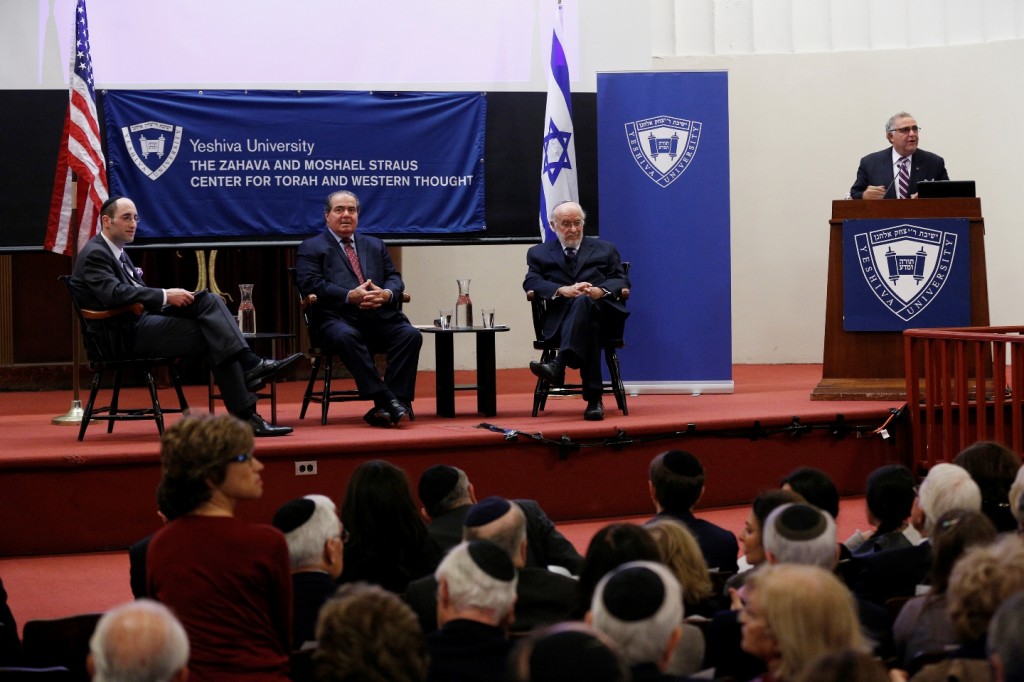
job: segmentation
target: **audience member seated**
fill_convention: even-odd
[[[308,495],[303,498],[291,500],[280,507],[272,519],[272,525],[285,534],[291,565],[293,596],[292,640],[294,649],[300,649],[305,642],[315,641],[315,629],[320,608],[338,589],[337,581],[343,570],[343,530],[334,502],[324,495]]]
[[[575,617],[581,620],[589,609],[597,583],[611,570],[627,562],[643,560],[652,561],[660,561],[660,553],[656,543],[647,530],[643,527],[627,523],[614,523],[603,527],[596,532],[589,543],[578,581]]]
[[[587,622],[612,640],[629,666],[634,682],[691,679],[670,675],[664,672],[682,634],[683,607],[681,590],[678,582],[667,567],[657,562],[641,561],[627,563],[613,570],[600,581],[595,591]]]
[[[358,465],[349,482],[342,506],[342,521],[349,534],[349,541],[345,548],[344,565],[341,582],[371,582],[398,594],[403,593],[410,581],[428,575],[436,568],[440,555],[415,507],[405,471],[383,460],[374,460]]]
[[[243,422],[228,414],[188,416],[167,428],[161,442],[162,484],[170,505],[182,514],[159,531],[150,544],[147,560],[149,594],[173,610],[188,632],[191,648],[190,668],[192,680],[257,679],[266,682],[288,680],[291,627],[292,594],[287,543],[280,531],[270,526],[246,522],[234,517],[237,505],[263,496],[262,463],[253,456],[253,431]]]
[[[517,579],[515,567],[506,552],[492,543],[480,540],[461,543],[451,550],[437,568],[438,590],[438,621],[441,628],[427,636],[427,645],[430,656],[428,680],[439,682],[489,682],[500,679],[505,671],[511,644],[507,637],[507,629],[512,621]]]
[[[422,505],[420,512],[428,526],[428,532],[443,553],[463,540],[464,518],[471,506],[477,502],[474,487],[463,470],[444,464],[429,467],[420,478],[418,488],[419,497]],[[554,565],[563,567],[574,575],[578,574],[582,563],[582,557],[575,548],[557,529],[537,502],[533,500],[515,500],[526,516],[527,550],[526,566],[545,567]]]
[[[924,582],[931,568],[932,550],[928,537],[936,519],[948,511],[956,509],[981,511],[981,492],[966,470],[956,464],[940,463],[933,466],[921,484],[911,510],[911,522],[924,539],[918,545],[887,550],[854,558],[847,572],[849,583],[856,594],[882,605],[890,598],[914,596],[917,592],[917,586]]]
[[[989,544],[996,538],[996,530],[989,518],[979,511],[952,510],[939,517],[932,532],[932,560],[929,592],[912,598],[904,604],[893,626],[894,656],[899,665],[907,670],[915,657],[926,652],[940,651],[955,644],[957,640],[952,621],[948,613],[948,595],[949,577],[955,563],[970,546]]]
[[[128,550],[129,562],[130,584],[133,596],[138,599],[150,596],[148,592],[146,565],[146,560],[149,544],[156,533],[152,533],[130,545]],[[157,501],[157,515],[161,522],[161,526],[165,525],[179,515],[169,506],[163,486],[158,486],[156,495]]]
[[[565,682],[570,679],[590,682],[629,682],[631,678],[627,667],[611,642],[603,635],[582,623],[566,622],[543,629],[523,640],[517,645],[510,656],[509,677],[513,682]]]
[[[728,582],[728,588],[739,588],[742,584],[743,578],[749,570],[763,564],[766,560],[762,541],[763,535],[763,525],[768,515],[776,508],[784,504],[805,502],[804,498],[799,494],[793,491],[779,488],[762,491],[753,500],[751,510],[739,536],[739,540],[743,547],[744,554],[739,561],[740,573]]]
[[[828,513],[834,519],[838,518],[840,508],[838,491],[834,483],[826,473],[813,467],[799,467],[782,479],[779,486],[786,490],[791,490],[799,494],[810,504]]]
[[[189,679],[189,639],[182,625],[166,606],[148,599],[142,599],[112,608],[101,617],[90,640],[90,652],[87,659],[87,667],[94,682],[122,682],[130,680],[144,682],[184,682]]]
[[[649,489],[657,514],[656,518],[672,517],[686,525],[696,538],[709,569],[735,573],[738,568],[737,563],[738,547],[736,538],[733,533],[710,522],[694,516],[693,509],[705,492],[705,474],[703,466],[699,459],[689,452],[674,450],[657,455],[651,462],[649,472]]]
[[[805,667],[800,676],[796,678],[798,682],[889,682],[894,679],[879,659],[865,652],[852,649],[845,649],[821,655],[809,662]]]
[[[668,519],[658,519],[647,523],[646,527],[658,546],[662,562],[672,571],[680,585],[686,615],[709,617],[729,605],[718,595],[714,594],[712,581],[698,544],[692,533],[681,523]]]
[[[321,610],[316,629],[317,647],[313,655],[314,678],[320,682],[358,681],[363,682],[421,682],[426,679],[428,663],[425,641],[414,614],[396,595],[380,587],[364,583],[354,583],[339,587],[336,596],[327,601]]]
[[[1024,610],[1024,592],[1018,592],[1006,600],[997,610],[990,623],[987,641],[987,651],[992,668],[994,682],[1019,682],[1024,679],[1024,618],[1020,618]]]
[[[864,533],[858,530],[843,543],[855,557],[884,550],[911,546],[920,543],[920,535],[908,521],[915,496],[915,480],[912,473],[905,466],[892,464],[879,467],[868,476],[865,500],[868,522],[875,530]]]
[[[1016,535],[1006,535],[987,545],[971,547],[956,564],[950,576],[949,595],[949,610],[960,644],[946,659],[925,666],[910,678],[915,682],[946,681],[950,679],[967,681],[991,679],[991,670],[987,659],[986,640],[990,622],[999,606],[1012,595],[1024,590],[1024,542]]]
[[[978,485],[982,496],[982,510],[993,522],[999,532],[1011,532],[1017,529],[1016,519],[1011,511],[1009,501],[1009,493],[1021,464],[1021,458],[1016,452],[999,443],[988,441],[981,441],[968,446],[955,457],[954,463],[964,468]]]
[[[527,523],[525,515],[517,503],[497,497],[489,497],[472,506],[465,518],[464,538],[468,541],[485,540],[492,542],[507,553],[518,571],[517,598],[515,605],[515,618],[510,630],[514,632],[525,632],[569,618],[575,602],[576,582],[571,578],[551,572],[544,568],[526,566],[527,542]],[[424,633],[430,633],[437,629],[437,597],[438,581],[432,576],[426,576],[410,583],[405,593],[405,599],[417,614]]]
[[[0,666],[10,666],[19,664],[21,660],[21,647],[16,620],[8,604],[8,596],[0,578]]]
[[[831,572],[815,566],[780,564],[763,568],[749,578],[746,605],[741,613],[743,650],[763,660],[769,673],[757,679],[784,682],[798,679],[808,664],[818,656],[844,650],[867,651],[869,647],[862,636],[853,597],[839,579]]]

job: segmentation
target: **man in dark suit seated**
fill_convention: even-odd
[[[430,536],[442,551],[446,552],[463,540],[465,520],[472,506],[477,503],[475,491],[465,472],[458,468],[443,464],[429,467],[419,479],[418,492],[422,506],[420,512],[427,525]],[[562,567],[574,575],[578,574],[582,566],[583,558],[569,541],[558,530],[535,500],[518,499],[513,500],[526,516],[527,553],[526,566],[545,568],[554,565]]]
[[[649,491],[657,512],[656,518],[661,517],[673,518],[681,522],[694,534],[709,569],[735,573],[738,569],[738,541],[733,533],[710,522],[696,517],[692,510],[705,492],[705,476],[703,466],[699,459],[689,452],[673,450],[660,454],[653,459],[649,469]]]
[[[292,427],[270,425],[256,412],[257,390],[274,375],[289,367],[303,356],[298,352],[281,361],[255,355],[246,342],[235,318],[228,310],[222,298],[206,291],[194,292],[179,288],[165,289],[150,287],[144,283],[141,269],[135,268],[123,248],[133,241],[139,224],[139,217],[134,203],[130,199],[114,196],[101,206],[102,231],[83,248],[76,262],[71,281],[81,308],[105,310],[141,302],[145,309],[140,317],[123,320],[130,326],[132,342],[129,352],[141,357],[206,357],[229,412],[250,424],[256,436],[277,436],[292,433]]]
[[[917,198],[918,182],[949,179],[942,157],[918,148],[920,129],[915,119],[908,112],[898,112],[886,122],[886,136],[892,146],[861,158],[856,179],[850,191],[851,199],[894,199]]]
[[[527,254],[528,269],[523,288],[548,301],[542,332],[544,341],[559,343],[559,352],[551,362],[530,362],[530,369],[537,376],[554,386],[563,386],[566,367],[579,368],[584,395],[587,405],[583,418],[595,421],[603,419],[600,336],[619,336],[629,313],[620,297],[622,290],[630,286],[616,247],[611,243],[583,235],[585,213],[576,202],[562,202],[553,209],[550,224],[557,238],[530,248]]]
[[[299,289],[305,294],[315,295],[318,301],[313,308],[312,321],[325,347],[338,355],[355,380],[360,394],[374,401],[374,406],[363,417],[372,426],[386,427],[397,425],[408,416],[415,391],[416,374],[422,337],[399,308],[404,288],[400,273],[394,267],[384,242],[377,238],[356,233],[360,215],[360,202],[352,192],[338,190],[327,197],[324,212],[327,229],[302,243],[298,249],[296,265]],[[383,379],[376,367],[370,347],[386,349],[387,368]]]
[[[551,572],[544,568],[528,566],[526,562],[527,548],[527,536],[526,519],[521,508],[515,503],[499,497],[490,497],[472,506],[465,519],[464,537],[466,541],[485,540],[495,544],[507,553],[518,572],[512,632],[524,632],[567,619],[573,607],[576,594],[576,581],[571,578]],[[429,633],[438,627],[437,597],[438,581],[433,575],[411,582],[404,595],[405,600],[417,614],[424,632]]]

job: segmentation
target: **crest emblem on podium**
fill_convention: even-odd
[[[183,130],[181,126],[152,121],[121,127],[122,135],[129,155],[135,164],[146,176],[155,181],[168,170],[173,163],[180,149]]]
[[[861,274],[875,296],[896,316],[906,323],[923,311],[938,298],[952,270],[957,250],[957,233],[906,224],[902,224],[855,234],[855,241]]]
[[[701,122],[663,115],[625,123],[626,138],[631,154],[643,173],[662,188],[667,187],[683,174],[696,154],[700,138]]]

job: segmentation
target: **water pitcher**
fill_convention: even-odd
[[[470,279],[458,279],[457,282],[459,290],[458,298],[455,307],[455,327],[473,327],[473,305],[469,295]]]
[[[241,297],[237,313],[239,326],[243,334],[252,334],[256,333],[256,312],[253,304],[252,297],[253,284],[239,284]]]

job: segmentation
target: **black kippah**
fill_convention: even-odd
[[[316,505],[314,501],[306,498],[299,498],[288,501],[277,510],[272,519],[272,525],[284,533],[288,533],[300,527],[311,518],[315,511]]]
[[[100,215],[111,205],[123,198],[122,196],[118,195],[111,195],[101,206]]]
[[[677,475],[689,477],[695,477],[703,475],[703,468],[699,460],[692,454],[685,451],[673,450],[665,453],[663,460],[664,465],[668,470]]]
[[[459,479],[459,471],[453,467],[446,465],[436,465],[427,469],[420,478],[418,485],[418,492],[420,500],[429,513],[446,497],[453,491]]]
[[[602,600],[609,614],[622,621],[629,622],[641,621],[651,617],[658,612],[664,602],[665,596],[665,588],[660,576],[650,569],[642,566],[635,566],[620,570],[612,575],[605,585],[602,594]]]
[[[507,553],[492,542],[480,540],[468,542],[468,552],[474,563],[490,577],[503,582],[509,582],[515,578],[515,569],[510,558]]]
[[[812,506],[804,504],[791,504],[780,511],[775,521],[775,529],[781,537],[791,540],[798,541],[810,540],[819,537],[827,529],[827,523],[824,517],[824,512]]]
[[[463,525],[468,528],[473,528],[486,525],[504,516],[511,508],[511,503],[506,499],[501,497],[493,496],[484,499],[472,506],[467,514]]]

